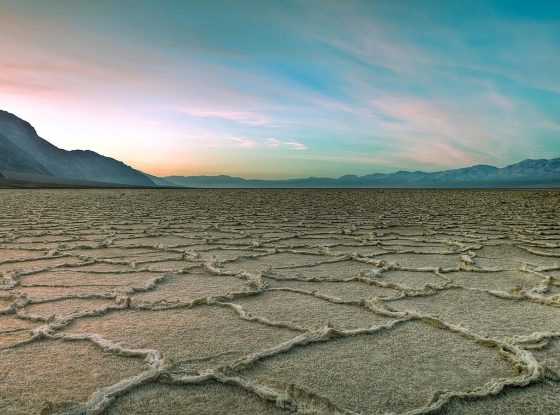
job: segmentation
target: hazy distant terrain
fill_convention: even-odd
[[[450,188],[459,188],[480,187],[484,188],[501,187],[560,187],[560,158],[548,160],[527,160],[502,168],[486,165],[478,165],[465,168],[435,172],[409,171],[400,171],[395,173],[383,174],[379,173],[362,176],[348,175],[337,178],[323,178],[317,177],[283,180],[250,180],[237,177],[223,176],[172,176],[164,178],[165,182],[172,185],[192,187],[229,188],[376,188],[437,188],[441,187]]]
[[[376,173],[364,176],[348,175],[337,178],[314,177],[279,180],[246,179],[224,175],[212,176],[180,176],[158,177],[143,173],[130,167],[119,161],[103,156],[91,151],[67,151],[59,149],[37,135],[34,129],[30,124],[7,112],[0,111],[0,175],[0,186],[7,185],[15,186],[42,185],[95,186],[116,185],[151,187],[246,188],[473,188],[512,187],[560,187],[560,158],[553,159],[527,160],[502,168],[486,165],[479,165],[463,168],[436,172],[404,171],[386,174]]]
[[[5,414],[248,414],[427,414],[439,409],[443,414],[557,414],[560,403],[560,193],[549,191],[286,190],[167,190],[0,190],[0,220],[0,413]]]

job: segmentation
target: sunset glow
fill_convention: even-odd
[[[441,8],[441,2],[347,1],[228,2],[180,1],[51,1],[1,0],[0,5],[0,107],[32,122],[40,135],[64,149],[90,149],[121,160],[154,175],[224,174],[268,178],[362,174],[407,169],[437,170],[481,163],[503,165],[529,157],[558,157],[560,150],[560,6],[548,1],[530,9],[523,1],[506,9],[501,1],[456,2],[454,7]]]

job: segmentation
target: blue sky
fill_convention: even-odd
[[[88,148],[122,160],[153,174],[223,174],[269,178],[361,174],[407,169],[435,170],[481,163],[504,165],[524,158],[560,157],[560,3],[551,1],[191,1],[54,1],[0,0],[0,41],[5,51],[0,56],[0,100],[2,108],[29,120],[43,137],[66,149]]]

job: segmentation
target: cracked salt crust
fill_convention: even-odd
[[[21,191],[0,191],[0,376],[0,410],[7,414],[195,413],[318,414],[491,414],[556,413],[558,407],[560,323],[560,194],[542,191],[379,191],[93,190]]]

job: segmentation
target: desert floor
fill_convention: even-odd
[[[246,190],[0,190],[0,414],[428,414],[556,414],[560,412],[560,192],[546,191]]]

